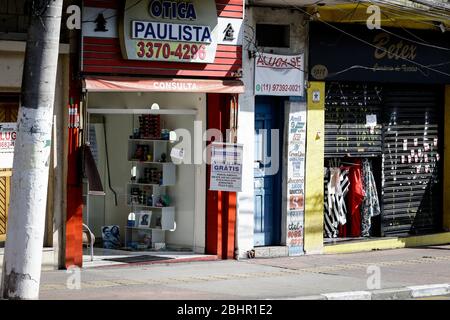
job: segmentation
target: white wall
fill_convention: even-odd
[[[106,193],[106,197],[90,196],[90,221],[96,234],[101,237],[101,225],[116,224],[120,226],[122,235],[124,234],[124,229],[130,209],[126,203],[126,185],[130,180],[131,164],[127,161],[128,147],[128,140],[133,131],[132,128],[133,116],[129,115],[105,115],[107,126],[107,134],[111,179],[111,185],[118,194],[118,206],[114,206],[114,194],[108,189],[103,132],[98,132],[97,138],[99,149],[99,170],[102,177],[102,182]],[[196,252],[204,253],[205,243],[205,222],[206,165],[183,164],[177,166],[176,172],[177,184],[168,188],[168,192],[176,209],[176,221],[177,229],[173,232],[166,232],[166,245],[192,249],[193,245]],[[88,97],[88,108],[135,108],[139,109],[148,108],[155,102],[159,104],[161,109],[198,109],[197,116],[180,115],[162,116],[166,128],[173,129],[186,128],[194,138],[194,120],[202,121],[206,125],[206,94],[176,93],[143,93],[139,95],[135,93],[90,93]],[[102,125],[97,125],[100,129]]]
[[[296,54],[305,52],[307,31],[302,25],[303,21],[303,16],[301,13],[287,9],[277,9],[247,6],[246,13],[244,35],[243,58],[243,80],[247,91],[239,97],[239,113],[238,142],[244,144],[243,185],[243,191],[238,194],[238,248],[240,257],[247,257],[247,251],[253,249],[253,238],[254,222],[253,218],[254,206],[253,166],[254,162],[254,113],[255,107],[254,84],[254,60],[249,57],[248,50],[256,50],[254,44],[256,40],[256,23],[281,24],[290,24],[290,48],[260,48],[259,51],[278,54]],[[287,161],[283,161],[284,166]]]
[[[0,82],[0,90],[4,92],[9,92],[7,91],[15,92],[20,91],[21,85],[22,74],[24,59],[24,54],[22,53],[1,52],[0,61],[0,75],[1,73]]]
[[[25,41],[8,41],[0,40],[0,92],[19,92],[21,87],[23,69],[25,52]],[[60,46],[60,55],[58,65],[58,78],[62,74],[61,63],[64,55],[68,54],[68,45],[62,44]],[[63,93],[67,96],[67,93]]]

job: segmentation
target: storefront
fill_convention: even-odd
[[[444,196],[448,193],[448,149],[443,146],[448,143],[448,115],[449,111],[448,88],[450,77],[448,34],[439,32],[413,30],[414,35],[427,40],[427,44],[411,39],[411,34],[401,29],[369,30],[363,26],[337,25],[333,28],[325,25],[312,23],[310,27],[309,76],[316,89],[324,119],[323,124],[324,136],[322,157],[324,167],[322,191],[317,190],[316,196],[323,195],[323,209],[320,220],[318,207],[314,214],[316,219],[323,222],[323,239],[325,246],[321,250],[320,237],[316,235],[314,247],[319,252],[344,252],[413,245],[443,243],[448,242],[449,208]]]
[[[81,264],[81,223],[88,225],[103,246],[129,250],[167,250],[211,254],[224,259],[234,257],[234,234],[236,215],[236,192],[210,190],[208,155],[210,141],[235,143],[238,95],[244,91],[243,83],[239,80],[242,65],[241,30],[243,14],[243,3],[223,1],[188,1],[184,2],[150,1],[91,1],[85,0],[83,10],[83,19],[87,21],[83,26],[82,40],[80,104],[75,108],[73,128],[79,142],[73,150],[83,155],[83,168],[73,167],[72,187],[78,190],[78,195],[72,197],[68,218],[66,264]],[[118,240],[116,245],[111,240],[111,233]]]
[[[11,192],[11,178],[13,171],[13,160],[18,111],[20,104],[20,94],[22,82],[22,74],[25,56],[25,47],[26,29],[22,23],[18,23],[19,29],[16,33],[6,33],[2,25],[0,32],[0,62],[1,67],[0,84],[0,220],[0,248],[5,246],[8,216],[8,210]],[[61,262],[58,258],[60,247],[60,240],[63,235],[63,224],[62,220],[64,209],[63,181],[64,171],[64,136],[64,122],[65,118],[63,106],[66,104],[69,78],[66,72],[69,64],[68,58],[69,48],[68,44],[61,43],[58,64],[54,106],[53,141],[49,166],[49,173],[48,196],[44,240],[43,265],[48,268],[55,268]],[[11,20],[17,19],[22,14],[10,12],[2,12],[6,18],[10,15]],[[4,254],[1,248],[0,255]]]
[[[306,47],[307,28],[302,14],[285,8],[273,8],[248,5],[246,9],[245,37],[244,43],[247,50],[244,54],[244,80],[246,91],[239,99],[239,114],[238,141],[244,146],[243,183],[243,192],[239,193],[238,210],[237,256],[242,258],[263,257],[296,256],[304,253],[304,232],[305,187],[305,158],[307,119],[305,77],[304,70],[307,64]]]

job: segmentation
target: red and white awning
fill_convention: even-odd
[[[238,80],[211,80],[189,79],[159,79],[155,78],[151,79],[116,77],[86,77],[84,80],[84,90],[88,92],[174,92],[197,93],[222,93],[237,94],[244,93],[244,84]]]

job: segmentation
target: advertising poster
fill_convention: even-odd
[[[304,211],[304,187],[305,165],[306,122],[306,107],[305,103],[297,102],[290,102],[289,126],[288,159],[288,184],[287,188],[288,196],[287,221],[287,244],[290,256],[302,255],[304,253],[303,248]]]
[[[17,123],[0,123],[0,168],[12,168],[13,164],[14,148],[16,139],[17,131]]]
[[[243,145],[222,143],[213,143],[211,146],[211,167],[210,186],[210,190],[218,191],[241,192],[242,190],[242,163]]]

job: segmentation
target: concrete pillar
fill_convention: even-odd
[[[309,82],[309,87],[307,93],[307,132],[306,155],[305,188],[305,216],[304,239],[304,249],[306,254],[317,254],[322,253],[323,247],[323,214],[324,192],[323,188],[324,174],[324,120],[325,98],[325,82]]]

